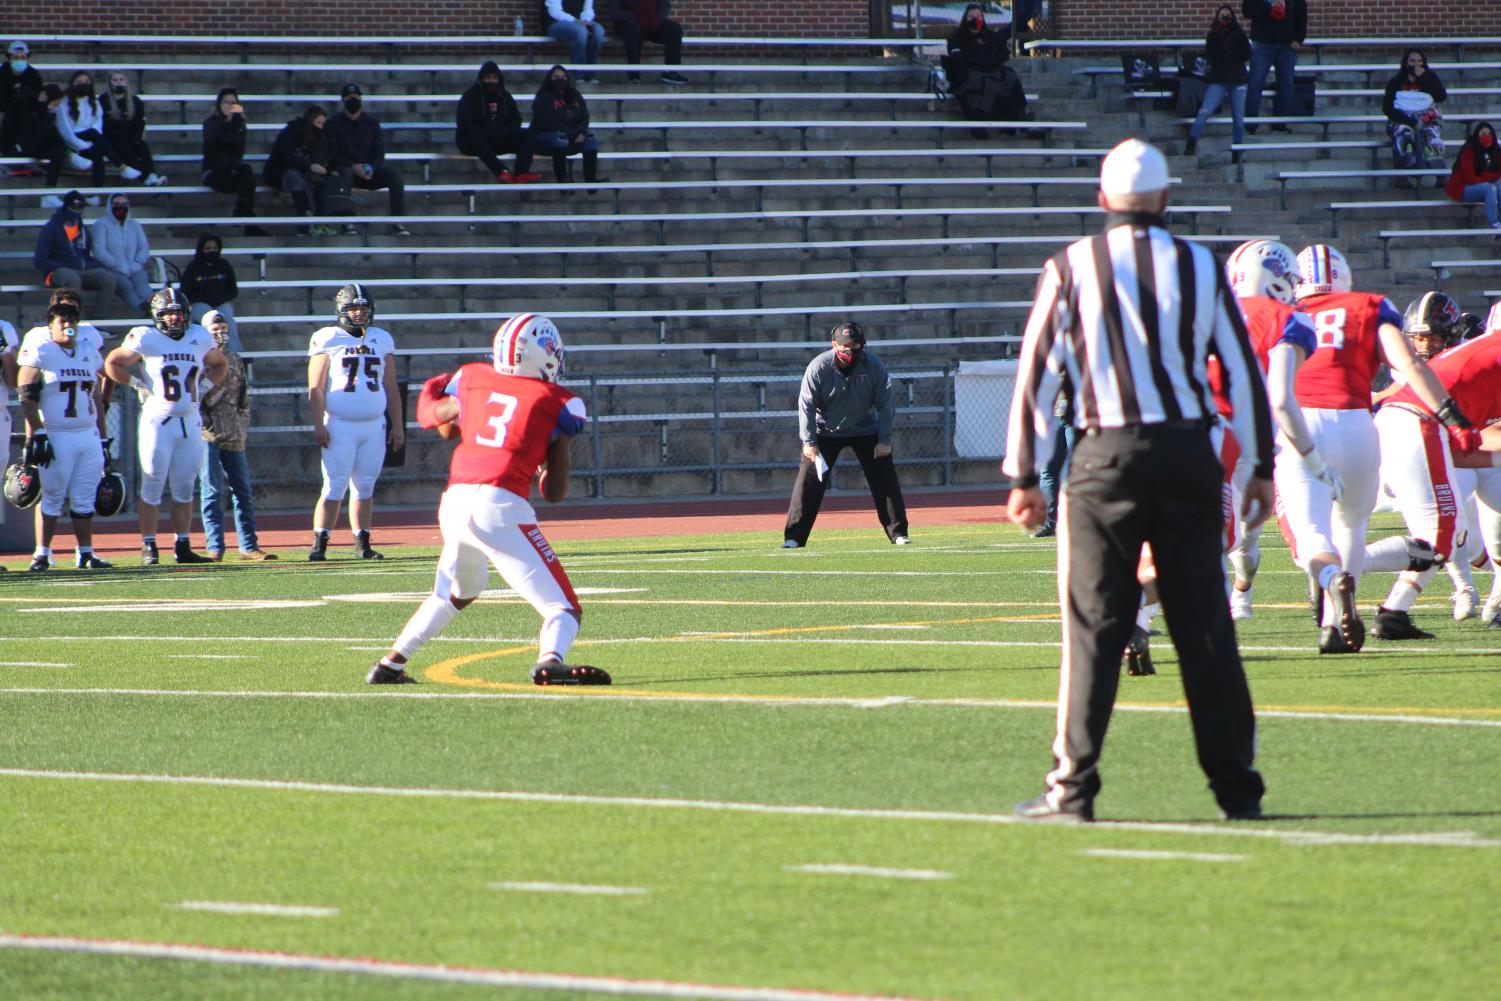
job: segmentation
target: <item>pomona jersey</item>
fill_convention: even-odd
[[[141,355],[151,388],[150,397],[143,405],[142,414],[157,419],[169,417],[196,417],[199,410],[199,385],[206,355],[216,348],[216,341],[205,328],[197,324],[190,324],[181,339],[173,339],[153,326],[138,326],[130,330],[122,344],[123,348]]]
[[[589,420],[583,401],[565,387],[533,378],[500,374],[489,364],[473,363],[462,366],[450,381],[444,393],[459,400],[459,414],[455,421],[461,430],[461,442],[452,455],[449,484],[491,484],[527,499],[539,466],[545,461],[549,444],[558,434],[576,436]]]
[[[382,417],[387,411],[387,400],[383,381],[386,358],[395,352],[394,339],[385,329],[372,326],[366,327],[364,337],[357,337],[336,324],[319,329],[312,336],[307,356],[328,355],[329,361],[325,390],[325,409],[327,414],[346,420],[370,420]]]
[[[104,354],[104,334],[92,324],[80,323],[77,327],[76,343],[81,346],[90,345],[102,355]],[[51,340],[51,332],[48,326],[36,326],[26,331],[21,340],[21,347],[44,343]]]
[[[1305,358],[1313,356],[1315,348],[1314,328],[1311,319],[1304,313],[1291,306],[1263,296],[1237,298],[1238,304],[1245,319],[1250,341],[1263,374],[1268,370],[1270,350],[1280,344],[1287,343],[1304,348]],[[1207,369],[1207,378],[1215,399],[1217,409],[1221,416],[1229,417],[1231,409],[1222,369],[1217,358],[1211,357]]]
[[[97,348],[84,344],[75,344],[71,352],[50,339],[42,344],[25,346],[18,355],[18,365],[34,368],[43,373],[43,387],[40,407],[43,426],[48,431],[93,430],[98,423],[93,394],[99,370],[103,367],[103,359]]]
[[[1301,300],[1298,305],[1312,319],[1317,348],[1299,369],[1295,384],[1296,398],[1302,407],[1343,410],[1370,410],[1371,385],[1383,361],[1378,332],[1383,322],[1401,328],[1403,316],[1386,297],[1369,293],[1349,292],[1318,295]]]
[[[1431,359],[1428,364],[1462,413],[1477,427],[1487,426],[1501,419],[1501,331],[1494,331],[1456,346]],[[1388,398],[1387,403],[1404,404],[1430,414],[1431,410],[1423,404],[1410,386],[1405,386]]]

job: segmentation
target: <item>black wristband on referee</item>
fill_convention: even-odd
[[[1035,472],[1020,475],[1011,479],[1010,484],[1010,489],[1029,489],[1040,486],[1040,478]]]

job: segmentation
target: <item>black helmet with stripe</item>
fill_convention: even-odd
[[[1451,296],[1437,290],[1425,293],[1409,305],[1403,317],[1402,331],[1413,344],[1414,350],[1426,360],[1459,343],[1464,333],[1461,308]]]
[[[364,285],[359,283],[350,283],[341,287],[336,293],[335,298],[336,314],[338,325],[355,336],[363,336],[367,326],[374,322],[375,310],[374,301]],[[350,314],[359,310],[363,310],[363,318],[357,318]]]
[[[167,286],[153,293],[149,301],[149,311],[154,324],[159,331],[174,339],[180,339],[186,334],[189,324],[189,301],[182,292],[171,286]]]
[[[6,500],[19,509],[26,509],[35,505],[40,498],[42,490],[40,471],[36,466],[20,462],[10,464],[6,469],[3,478],[3,493]]]

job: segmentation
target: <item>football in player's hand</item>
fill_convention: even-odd
[[[438,425],[436,429],[440,436],[448,440],[457,440],[460,436],[460,430],[458,425],[454,422],[450,421]]]

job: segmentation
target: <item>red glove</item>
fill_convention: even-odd
[[[445,391],[452,377],[447,372],[431,378],[424,383],[417,402],[417,419],[420,427],[431,429],[438,427],[443,421],[437,418],[435,411],[437,406],[445,397]]]
[[[1452,452],[1457,455],[1469,455],[1479,448],[1482,440],[1480,432],[1472,428],[1460,428],[1450,427],[1446,429],[1449,435]]]

